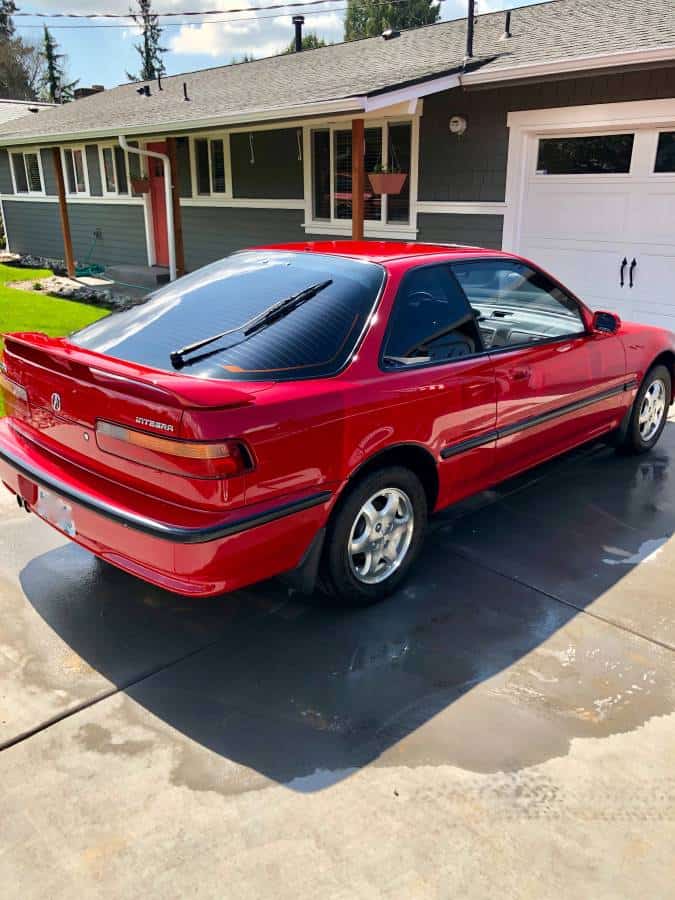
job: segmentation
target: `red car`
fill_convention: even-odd
[[[675,358],[673,335],[657,328],[626,324],[609,312],[591,313],[577,297],[531,263],[511,255],[476,248],[386,243],[325,242],[268,247],[234,254],[161,289],[145,305],[106,318],[63,340],[32,333],[6,336],[2,381],[8,417],[0,422],[0,478],[24,506],[106,561],[166,589],[196,596],[213,595],[286,572],[307,593],[318,583],[330,595],[346,604],[369,604],[401,585],[421,547],[429,514],[588,440],[606,435],[628,452],[652,449],[666,424]]]

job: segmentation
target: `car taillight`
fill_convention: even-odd
[[[28,395],[26,389],[21,385],[12,380],[2,372],[0,372],[0,393],[4,402],[5,414],[9,416],[26,413],[28,408]]]
[[[250,455],[243,444],[238,441],[229,439],[216,442],[193,442],[161,437],[99,420],[96,426],[96,439],[98,447],[105,452],[171,473],[198,477],[225,478],[240,474],[252,468]]]

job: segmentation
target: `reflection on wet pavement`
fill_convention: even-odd
[[[46,533],[41,523],[20,524],[22,538],[34,540],[34,554],[22,568],[19,587],[10,577],[3,592],[5,643],[18,658],[3,663],[9,697],[3,731],[11,739],[48,717],[70,711],[122,687],[132,702],[123,705],[130,726],[148,731],[155,721],[186,735],[173,767],[172,782],[200,792],[236,793],[279,781],[295,792],[321,791],[369,764],[417,766],[451,764],[473,772],[514,772],[567,753],[574,737],[603,737],[634,729],[674,707],[672,573],[675,562],[675,487],[669,476],[675,431],[670,430],[656,455],[625,459],[598,445],[578,451],[458,506],[436,518],[415,575],[398,595],[381,606],[354,612],[312,608],[292,598],[279,582],[271,582],[209,602],[174,597],[99,563],[78,548],[60,543],[43,553],[33,535]],[[112,735],[83,724],[76,736],[83,749],[102,754],[143,753],[145,738],[118,743]]]

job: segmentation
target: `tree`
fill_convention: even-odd
[[[65,103],[73,99],[73,90],[79,81],[68,82],[65,78],[65,68],[62,61],[66,56],[57,52],[59,46],[45,24],[43,42],[43,55],[45,62],[45,70],[41,83],[51,103]]]
[[[160,40],[163,29],[159,26],[159,16],[152,11],[152,0],[137,0],[139,8],[138,14],[130,11],[136,24],[141,30],[141,43],[134,45],[141,58],[141,69],[138,76],[126,73],[130,81],[149,81],[165,74],[165,68],[162,57],[167,48],[161,46]]]
[[[17,12],[16,4],[11,0],[0,0],[0,41],[9,41],[14,37],[15,27],[11,16]]]
[[[308,33],[302,36],[302,50],[310,50],[317,49],[321,47],[327,46],[327,42],[314,33]],[[293,39],[285,49],[279,53],[282,55],[296,52],[295,47],[295,40]]]
[[[40,48],[24,43],[19,37],[11,40],[0,40],[0,98],[4,99],[25,100],[34,100],[37,96],[37,90],[41,81],[42,67],[44,62]]]
[[[399,30],[432,24],[440,19],[440,6],[435,4],[434,0],[405,0],[399,3],[388,3],[377,0],[349,0],[345,16],[345,40],[350,41],[363,38],[379,36],[388,28]]]

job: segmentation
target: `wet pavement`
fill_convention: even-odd
[[[437,516],[415,574],[399,594],[379,607],[353,612],[307,607],[276,581],[215,600],[195,601],[169,595],[100,563],[4,498],[0,499],[0,879],[3,897],[186,897],[562,897],[673,897],[675,828],[675,424],[669,424],[657,451],[640,458],[619,457],[603,445],[590,445]]]

